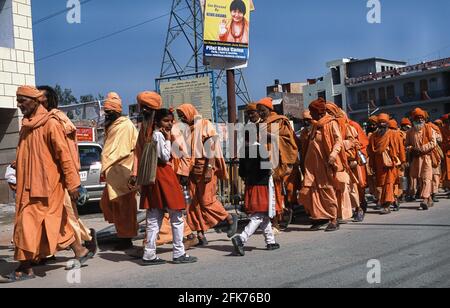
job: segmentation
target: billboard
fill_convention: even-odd
[[[95,130],[97,130],[93,127],[77,127],[77,132],[76,130],[77,137],[77,141],[80,142],[95,142]]]
[[[204,54],[205,60],[210,67],[214,69],[224,69],[241,68],[246,67],[249,56],[250,24],[250,13],[252,8],[250,0],[206,0],[204,11]]]
[[[193,104],[204,119],[212,119],[212,109],[211,86],[211,82],[210,77],[204,77],[191,79],[163,82],[159,86],[160,94],[163,100],[165,108],[175,107],[175,108],[183,104],[188,103]]]

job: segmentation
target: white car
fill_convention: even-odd
[[[81,185],[87,189],[89,197],[89,202],[96,202],[100,201],[105,187],[105,180],[101,176],[101,172],[102,166],[101,161],[102,147],[100,144],[92,142],[80,142],[78,145],[81,166],[80,173]]]

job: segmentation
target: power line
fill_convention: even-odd
[[[70,7],[72,8],[67,8],[63,10],[59,11],[44,17],[33,22],[33,26],[41,23],[59,15],[65,13],[69,11],[74,8]],[[80,6],[81,5],[85,4],[92,1],[94,0],[85,0],[80,2]]]
[[[170,15],[170,13],[166,13],[166,14],[161,15],[139,23],[125,28],[111,33],[92,40],[85,42],[69,48],[60,51],[43,57],[36,60],[36,62],[38,62],[57,56],[71,51],[80,48],[94,43],[111,37],[130,30],[139,27],[143,25],[157,20]]]

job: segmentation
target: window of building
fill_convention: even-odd
[[[333,85],[340,85],[341,83],[341,71],[340,66],[335,67],[331,68],[332,75]]]
[[[343,99],[342,94],[338,94],[340,95],[334,96],[334,103],[341,108],[343,107]]]
[[[12,11],[12,0],[0,0],[0,47],[13,48],[14,46],[13,26]]]
[[[415,97],[416,93],[415,92],[415,83],[413,82],[408,82],[404,84],[404,96],[411,99]]]
[[[361,91],[359,91],[358,94],[358,103],[360,104],[364,104],[368,102],[368,92],[365,90]]]
[[[389,100],[394,99],[396,96],[395,91],[395,87],[391,85],[386,88],[387,98]]]
[[[318,93],[318,98],[324,98],[322,99],[326,100],[326,91],[322,91]]]
[[[374,89],[369,89],[369,101],[376,101],[376,90]]]
[[[420,91],[421,93],[426,92],[429,90],[428,84],[428,80],[426,79],[424,79],[420,81]]]
[[[434,91],[438,90],[438,82],[437,78],[431,78],[429,82],[429,89],[430,91]]]
[[[384,103],[385,101],[386,103],[386,90],[383,86],[382,88],[379,88],[378,91],[379,96],[379,100]]]

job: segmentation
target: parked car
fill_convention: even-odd
[[[100,144],[92,142],[82,142],[78,144],[81,167],[80,172],[81,185],[85,187],[88,193],[89,197],[88,202],[96,202],[100,201],[105,187],[105,179],[102,178],[101,173],[102,166],[101,163],[102,146]]]

